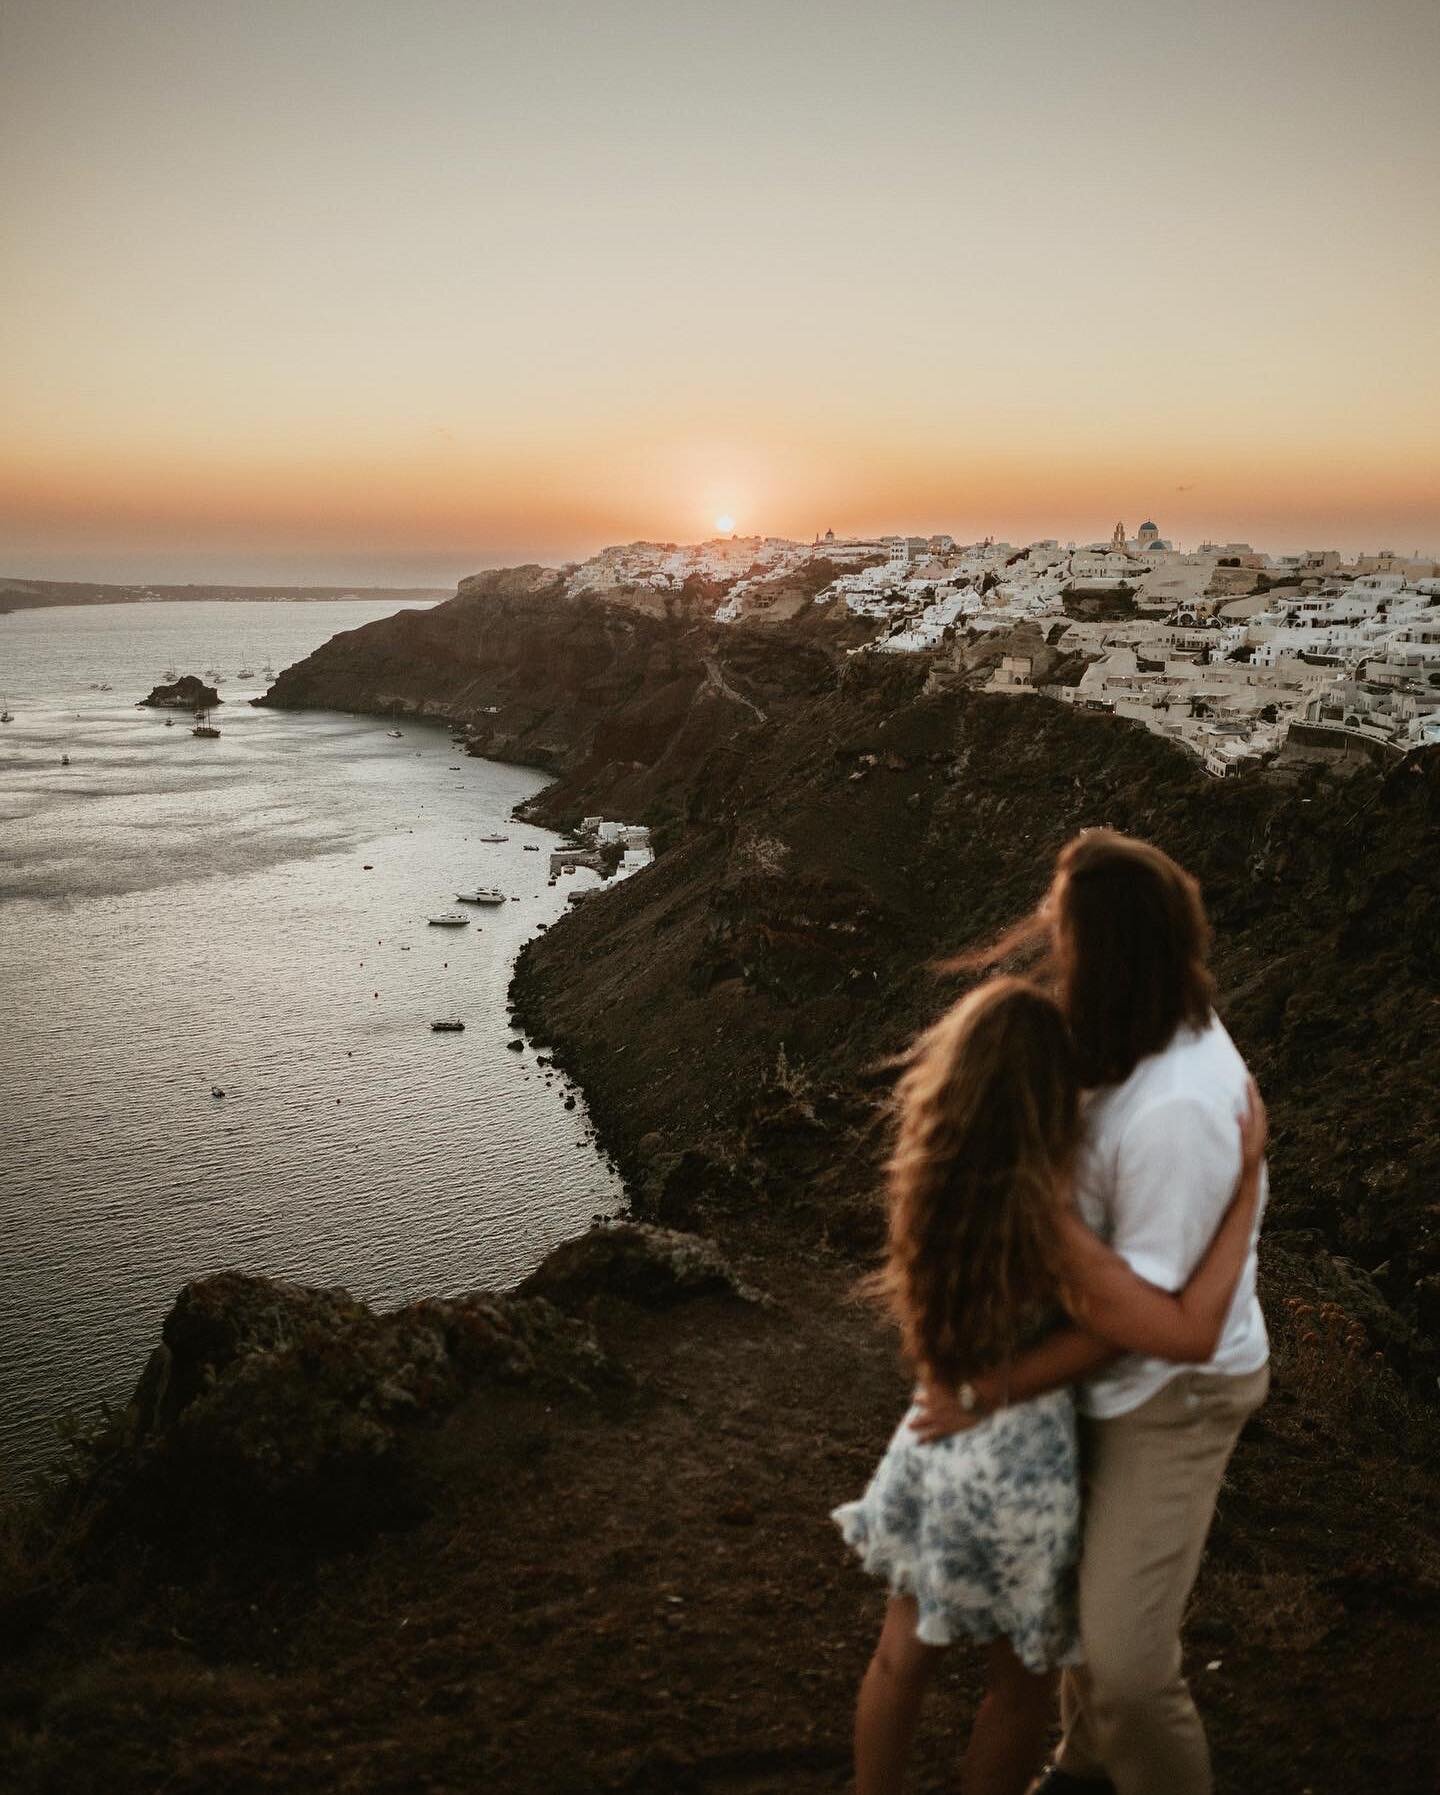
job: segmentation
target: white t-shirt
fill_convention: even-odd
[[[1203,1030],[1182,1027],[1165,1049],[1140,1061],[1125,1081],[1090,1092],[1084,1102],[1084,1135],[1077,1165],[1076,1194],[1082,1219],[1144,1278],[1170,1292],[1181,1288],[1201,1257],[1235,1191],[1241,1163],[1238,1120],[1245,1107],[1247,1068],[1223,1025],[1214,1015]],[[1237,1376],[1257,1370],[1268,1360],[1268,1337],[1256,1293],[1258,1217],[1255,1234],[1213,1358],[1198,1368],[1132,1353],[1081,1386],[1080,1405],[1085,1414],[1103,1418],[1129,1413],[1187,1368]],[[1268,1190],[1268,1176],[1262,1166],[1261,1214]]]

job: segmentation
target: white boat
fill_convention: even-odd
[[[469,918],[459,913],[451,912],[437,916],[433,916],[428,919],[429,926],[433,926],[445,928],[461,928],[469,926]]]
[[[255,676],[253,669],[243,668],[234,677],[245,680],[253,679]]]
[[[388,737],[395,739],[402,739],[402,732],[395,728],[386,732]]]
[[[478,838],[482,843],[495,844],[508,842],[509,838],[508,835],[497,833],[483,835]]]
[[[503,904],[506,900],[505,894],[493,888],[478,888],[472,892],[456,893],[456,901],[474,905],[494,905]]]

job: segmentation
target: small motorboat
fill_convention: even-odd
[[[472,892],[463,892],[455,894],[457,902],[475,905],[494,905],[503,904],[506,900],[505,895],[494,888],[478,888]]]
[[[539,846],[532,844],[525,844],[523,851],[532,852],[539,852]]]
[[[397,729],[393,729],[386,732],[388,737],[392,739],[402,739],[402,732]]]
[[[246,680],[253,679],[255,676],[253,669],[243,668],[236,673],[235,677]]]
[[[173,718],[167,718],[164,725],[166,728],[170,728],[174,726],[174,722]]]
[[[498,844],[508,842],[509,838],[508,835],[499,833],[490,833],[477,838],[483,843],[492,844]]]
[[[433,916],[428,919],[428,925],[445,928],[463,928],[469,926],[470,919],[462,914],[451,912],[437,916]]]
[[[463,1032],[465,1028],[463,1021],[454,1019],[432,1021],[431,1028],[433,1032]]]

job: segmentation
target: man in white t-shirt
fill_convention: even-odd
[[[1181,1669],[1180,1630],[1226,1467],[1244,1422],[1263,1403],[1268,1385],[1268,1340],[1257,1297],[1254,1242],[1214,1356],[1198,1367],[1112,1352],[1078,1330],[1064,1330],[1016,1362],[1001,1388],[993,1374],[970,1386],[970,1414],[946,1416],[947,1396],[934,1397],[935,1428],[967,1425],[997,1402],[1018,1401],[1079,1379],[1086,1494],[1079,1595],[1084,1665],[1062,1679],[1063,1742],[1035,1795],[1209,1795],[1212,1786],[1205,1734]],[[1083,1217],[1139,1274],[1169,1291],[1181,1289],[1230,1203],[1241,1163],[1235,1116],[1244,1107],[1248,1070],[1212,1008],[1207,923],[1196,882],[1157,848],[1103,829],[1080,834],[1061,853],[1049,894],[1037,916],[998,945],[1001,953],[1037,937],[1047,945],[1087,1087],[1084,1140],[1076,1173],[1076,1195]]]

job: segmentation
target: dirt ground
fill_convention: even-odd
[[[906,1399],[891,1340],[854,1297],[851,1266],[752,1227],[726,1244],[767,1304],[708,1296],[662,1314],[599,1298],[593,1319],[632,1381],[603,1400],[543,1398],[524,1388],[478,1394],[417,1443],[427,1513],[417,1524],[318,1563],[255,1564],[206,1581],[156,1555],[81,1593],[6,1685],[0,1719],[0,1787],[58,1795],[237,1795],[251,1791],[495,1791],[510,1795],[598,1795],[602,1791],[742,1795],[846,1789],[852,1699],[877,1629],[884,1596],[845,1554],[827,1510],[860,1491]],[[1426,1477],[1404,1458],[1326,1461],[1326,1403],[1352,1370],[1317,1360],[1281,1310],[1274,1397],[1246,1435],[1231,1474],[1189,1627],[1188,1665],[1212,1735],[1221,1791],[1286,1795],[1433,1795],[1439,1685],[1433,1652],[1440,1588]],[[957,1759],[978,1694],[976,1653],[955,1649],[931,1695],[914,1786],[930,1795],[954,1789]]]

